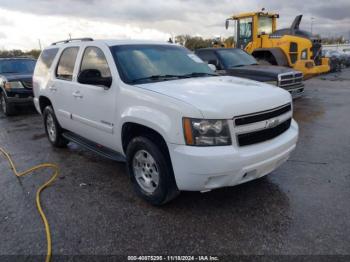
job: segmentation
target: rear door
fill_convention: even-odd
[[[116,107],[116,95],[117,85],[114,78],[110,87],[85,84],[82,84],[77,81],[76,87],[73,93],[74,104],[75,104],[72,114],[72,118],[78,129],[78,134],[90,140],[98,143],[104,146],[112,148],[111,142],[116,139],[113,139],[114,127],[114,119]],[[110,64],[114,61],[107,61],[112,57],[105,54],[111,53],[107,47],[108,46],[95,44],[96,45],[86,45],[82,53],[77,74],[78,75],[85,70],[98,70],[102,77],[112,77]]]
[[[76,131],[75,127],[71,118],[71,114],[74,107],[74,100],[72,96],[72,90],[74,89],[75,81],[74,73],[77,56],[79,51],[79,47],[74,46],[64,48],[59,57],[57,65],[53,73],[53,80],[48,83],[48,90],[49,96],[53,104],[56,116],[58,120],[62,127],[71,131]]]

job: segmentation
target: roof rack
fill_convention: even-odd
[[[93,41],[93,38],[70,38],[72,39],[68,39],[52,43],[51,45],[56,45],[62,43],[67,43],[79,41]]]

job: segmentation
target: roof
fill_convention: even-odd
[[[241,48],[229,48],[221,47],[223,48],[218,48],[212,47],[214,48],[201,48],[194,51],[200,51],[211,50],[209,51],[216,50],[236,50]]]
[[[236,20],[237,19],[249,17],[257,15],[269,16],[278,18],[279,16],[280,15],[276,13],[266,12],[259,11],[257,12],[252,12],[242,13],[237,15],[233,15],[233,16],[229,18],[232,19]]]
[[[88,38],[84,38],[80,39],[65,40],[58,42],[54,43],[49,47],[47,48],[52,48],[57,46],[61,46],[78,45],[81,43],[102,43],[108,45],[106,46],[123,45],[134,45],[143,44],[164,45],[174,45],[174,44],[166,42],[166,41],[162,42],[162,41],[139,40],[125,40],[105,39],[101,39],[95,40]]]

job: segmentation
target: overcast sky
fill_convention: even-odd
[[[123,39],[144,39],[167,40],[170,35],[185,34],[198,35],[206,37],[222,36],[226,37],[233,34],[233,29],[226,31],[224,27],[224,22],[227,17],[235,13],[259,10],[264,7],[269,11],[279,12],[280,16],[278,23],[279,28],[289,26],[296,15],[300,14],[304,15],[301,27],[310,31],[311,17],[314,17],[313,32],[326,36],[333,36],[344,35],[346,39],[350,37],[350,0],[332,0],[327,1],[315,0],[265,0],[264,5],[258,0],[125,0],[5,0],[0,0],[0,49],[30,49],[39,47],[38,40],[40,38],[43,48],[52,42],[68,38],[70,33],[73,37],[85,37]]]

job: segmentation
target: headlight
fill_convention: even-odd
[[[230,134],[227,120],[211,120],[199,119],[183,118],[183,124],[185,140],[187,145],[196,146],[218,146],[231,145],[231,138]]]
[[[5,89],[9,90],[11,89],[15,89],[24,88],[23,84],[19,81],[16,81],[12,82],[6,82],[5,85]]]
[[[301,59],[303,60],[307,60],[307,50],[306,49],[302,51],[301,55]]]
[[[276,86],[278,85],[277,82],[278,81],[265,81],[264,83]]]

